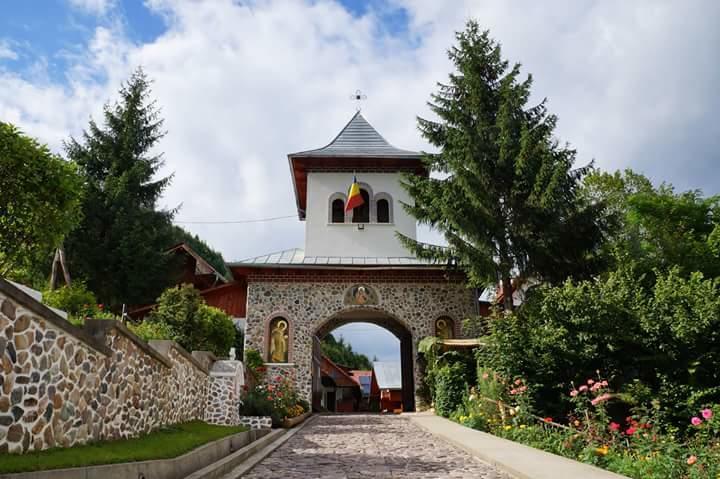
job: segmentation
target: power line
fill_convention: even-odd
[[[196,221],[174,221],[174,223],[183,224],[239,224],[256,223],[274,221],[284,219],[293,218],[297,215],[288,215],[284,216],[265,218],[258,219],[240,220],[230,220],[206,221],[202,220]]]

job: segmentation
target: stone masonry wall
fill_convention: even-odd
[[[385,317],[410,332],[412,339],[415,389],[421,385],[420,370],[416,360],[418,343],[422,338],[434,334],[434,321],[441,316],[449,316],[454,320],[457,332],[462,320],[474,314],[473,293],[460,282],[437,280],[435,276],[427,278],[417,273],[409,277],[396,272],[388,275],[379,272],[373,277],[366,275],[360,278],[327,275],[320,280],[305,280],[306,276],[274,275],[269,272],[249,277],[246,337],[246,348],[255,348],[268,358],[267,323],[272,317],[281,316],[287,318],[290,324],[289,365],[276,367],[294,375],[298,392],[310,402],[312,391],[312,338],[322,328],[344,316],[363,311]],[[359,283],[358,279],[377,293],[378,303],[368,306],[348,305],[346,300],[348,290]]]
[[[208,385],[208,372],[186,352],[175,345],[162,355],[132,334],[122,325],[113,321],[96,321],[95,336],[90,335],[91,327],[77,328],[0,278],[0,453],[19,453],[59,446],[66,447],[94,440],[126,438],[149,432],[162,425],[203,418]]]

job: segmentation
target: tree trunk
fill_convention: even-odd
[[[503,304],[505,311],[511,312],[514,310],[512,284],[511,279],[509,275],[503,275],[502,280]]]
[[[64,279],[67,286],[71,286],[71,280],[68,268],[65,259],[65,255],[64,248],[62,245],[56,249],[56,250],[52,265],[51,275],[50,282],[50,289],[53,290],[57,288],[58,277],[57,273],[58,265],[59,264],[62,270]]]

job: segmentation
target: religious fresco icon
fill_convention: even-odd
[[[360,284],[352,287],[345,293],[345,304],[354,305],[374,305],[378,304],[378,299],[377,294],[373,289],[368,286]]]

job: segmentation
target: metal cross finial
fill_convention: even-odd
[[[358,89],[354,94],[350,95],[350,99],[353,100],[357,102],[357,110],[359,111],[361,110],[360,103],[362,100],[366,100],[367,96],[361,92],[362,91]]]

